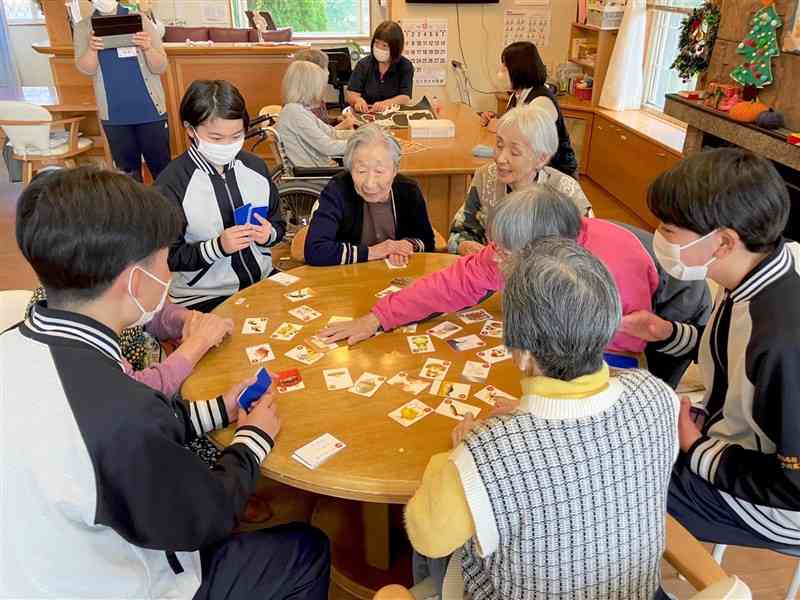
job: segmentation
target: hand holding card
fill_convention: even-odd
[[[268,372],[265,368],[261,368],[256,375],[256,382],[247,387],[241,394],[238,399],[239,404],[244,411],[249,413],[253,403],[259,399],[268,391],[272,381]]]

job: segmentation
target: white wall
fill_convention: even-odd
[[[12,55],[21,85],[30,86],[52,86],[53,82],[48,57],[35,52],[30,45],[37,42],[48,42],[48,37],[44,24],[29,25],[25,24],[9,24],[9,31]]]

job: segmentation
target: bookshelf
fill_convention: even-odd
[[[593,77],[592,105],[594,106],[598,104],[616,39],[618,30],[602,29],[597,26],[572,23],[570,30],[569,61],[581,67],[587,75]],[[580,58],[575,55],[577,40],[585,39],[590,44],[596,45],[597,53],[593,62]]]

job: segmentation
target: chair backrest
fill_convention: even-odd
[[[209,32],[208,27],[193,27],[165,26],[165,33],[163,41],[169,43],[183,43],[187,40],[198,42],[205,42],[209,41]]]
[[[271,126],[264,129],[267,134],[268,143],[269,143],[273,154],[278,162],[278,167],[288,176],[293,176],[293,166],[286,153],[285,148],[281,141],[276,129]]]
[[[266,20],[268,30],[274,30],[279,29],[271,14],[269,11],[260,11],[259,14]]]
[[[347,85],[352,74],[352,63],[350,51],[348,47],[322,49],[329,56],[329,83],[335,87],[345,85]]]
[[[47,109],[32,103],[16,101],[0,101],[0,122],[8,121],[21,122],[34,122],[30,125],[2,125],[3,130],[10,141],[15,153],[19,155],[32,154],[37,154],[50,151],[50,123],[53,119],[51,114]]]
[[[28,290],[8,290],[6,291],[0,291],[0,333],[11,327],[25,318],[25,310],[33,295],[33,292]]]

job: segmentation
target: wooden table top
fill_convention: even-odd
[[[23,101],[39,105],[53,112],[96,112],[97,108],[93,90],[88,86],[62,86],[57,88],[52,86],[15,86],[13,87],[0,87],[0,100]]]
[[[404,270],[389,270],[383,261],[324,268],[304,266],[290,272],[302,279],[288,288],[266,280],[235,295],[215,310],[216,314],[234,319],[234,335],[204,358],[182,388],[186,399],[206,399],[222,393],[236,382],[253,375],[258,367],[249,364],[244,348],[269,342],[277,359],[264,364],[271,373],[298,367],[304,380],[305,390],[275,395],[283,425],[274,449],[262,467],[265,476],[299,488],[336,497],[370,502],[405,503],[416,490],[431,455],[451,449],[450,433],[458,421],[433,412],[407,429],[386,416],[415,397],[385,382],[371,399],[345,391],[327,392],[322,370],[347,366],[354,381],[365,371],[389,378],[404,370],[416,378],[426,360],[432,357],[452,361],[447,380],[465,383],[461,375],[465,360],[478,360],[475,350],[456,352],[442,340],[432,337],[435,353],[411,355],[405,333],[391,331],[350,348],[341,345],[312,366],[305,366],[283,355],[324,327],[331,316],[357,317],[366,313],[376,301],[375,294],[388,286],[395,277],[415,277],[449,266],[457,257],[445,254],[416,254]],[[330,433],[348,446],[315,470],[310,470],[292,458],[292,452],[326,432]],[[286,312],[305,303],[323,314],[309,324],[290,342],[279,342],[268,337],[284,321],[300,323]],[[520,374],[510,359],[492,366],[488,382],[513,396],[520,396]],[[447,319],[464,328],[452,337],[479,333],[482,324],[465,325],[452,314],[419,325],[418,334]],[[245,317],[269,317],[266,335],[241,335]],[[310,286],[316,295],[304,302],[291,303],[283,294]],[[486,416],[491,408],[473,396],[486,385],[472,383],[468,403],[481,409],[480,417]],[[496,318],[501,318],[499,294],[482,304]],[[442,401],[425,390],[416,397],[434,410]],[[215,441],[228,444],[234,431],[232,427],[215,434]],[[485,349],[501,343],[499,339],[485,338]],[[237,305],[237,299],[247,299]]]

